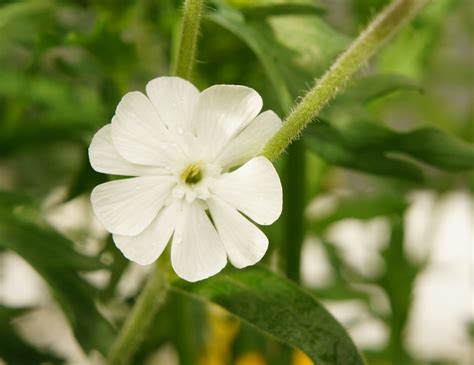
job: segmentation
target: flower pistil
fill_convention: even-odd
[[[199,183],[202,179],[202,169],[203,161],[198,161],[198,162],[188,165],[182,172],[180,176],[181,179],[184,183],[192,185]]]

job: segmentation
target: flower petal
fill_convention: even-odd
[[[146,89],[147,94],[161,119],[166,125],[170,131],[180,134],[186,131],[194,133],[193,116],[194,112],[199,96],[199,90],[193,84],[188,81],[178,77],[159,77],[152,80],[147,84]]]
[[[156,166],[167,166],[172,165],[175,156],[178,151],[177,146],[171,135],[157,113],[155,109],[147,97],[143,94],[139,92],[130,92],[124,96],[117,107],[115,115],[112,120],[112,137],[113,143],[119,154],[129,161],[135,163]]]
[[[215,85],[205,90],[200,94],[195,116],[196,120],[197,136],[205,150],[205,155],[212,159],[219,154],[223,146],[227,145],[228,141],[232,138],[250,123],[258,114],[262,107],[262,100],[259,94],[254,90],[245,86],[231,85]]]
[[[140,233],[152,222],[168,197],[174,182],[171,178],[162,176],[147,176],[117,180],[105,183],[98,186],[92,191],[91,200],[95,214],[108,231],[115,234],[134,236]]]
[[[167,244],[175,228],[178,215],[178,205],[177,203],[164,207],[150,225],[142,232],[136,236],[112,235],[116,245],[124,255],[127,258],[141,265],[148,265],[154,262],[161,255]]]
[[[207,200],[211,215],[220,237],[225,247],[226,253],[234,267],[241,268],[257,263],[264,255],[268,247],[268,240],[264,233],[235,209],[215,196]]]
[[[166,170],[156,167],[140,165],[129,162],[119,155],[113,144],[111,134],[111,125],[107,124],[95,133],[88,151],[90,163],[94,170],[104,173],[117,175],[128,176],[157,175],[161,175],[166,173]]]
[[[259,115],[238,135],[228,144],[217,158],[216,163],[226,169],[242,164],[254,157],[261,151],[266,143],[281,127],[281,119],[272,111],[268,110]]]
[[[269,160],[262,156],[254,158],[239,168],[232,172],[221,175],[217,180],[211,191],[259,224],[266,225],[273,223],[280,216],[282,209],[282,189],[279,177],[275,169]]]
[[[204,209],[197,201],[190,203],[183,203],[183,210],[177,227],[173,239],[171,251],[171,260],[173,268],[179,277],[192,282],[204,279],[216,274],[224,268],[226,264],[226,255],[224,247],[216,231]]]

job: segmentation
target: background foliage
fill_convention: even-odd
[[[472,112],[472,37],[467,0],[441,0],[434,2],[373,60],[277,163],[284,186],[284,214],[276,224],[265,229],[272,243],[263,263],[278,275],[262,267],[239,271],[228,268],[224,274],[192,286],[178,281],[132,363],[141,364],[163,344],[172,344],[181,364],[304,364],[307,360],[282,342],[303,350],[310,358],[322,364],[362,364],[346,332],[320,304],[358,299],[369,313],[388,328],[388,339],[376,349],[361,349],[370,364],[423,364],[429,362],[406,347],[405,332],[413,300],[411,293],[430,256],[416,262],[408,258],[405,247],[405,213],[410,207],[412,193],[422,190],[439,196],[458,190],[472,191],[474,160]],[[125,261],[105,233],[93,225],[87,198],[91,188],[107,178],[91,170],[86,151],[93,133],[109,121],[120,98],[129,90],[143,90],[147,80],[168,73],[175,60],[181,1],[9,0],[0,3],[0,255],[12,252],[22,257],[44,280],[54,301],[62,310],[83,352],[106,352],[142,284],[140,279],[126,294],[119,288],[133,265]],[[376,0],[326,1],[279,1],[209,0],[206,4],[194,81],[200,89],[218,83],[251,85],[264,97],[265,109],[274,109],[282,118],[297,98],[318,78],[386,1]],[[368,275],[353,267],[329,234],[332,227],[347,219],[368,221],[382,217],[390,229],[381,253],[383,269]],[[66,363],[68,357],[24,338],[15,326],[15,320],[36,309],[0,305],[0,358],[11,364]],[[319,286],[302,280],[303,242],[315,237],[331,268],[332,279]],[[331,193],[336,202],[331,209],[313,213],[309,203]],[[388,301],[388,310],[380,310],[374,303],[373,289]],[[215,301],[244,322],[208,306]],[[453,360],[441,357],[431,363],[448,364]],[[105,279],[98,282],[89,274],[99,272]],[[344,323],[349,330],[357,323]]]

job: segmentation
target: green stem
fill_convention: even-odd
[[[285,240],[282,247],[283,250],[282,255],[285,261],[285,270],[288,278],[296,282],[300,282],[300,271],[301,251],[304,238],[304,223],[305,221],[304,216],[306,183],[305,153],[306,151],[302,142],[298,141],[289,148],[284,177],[284,191],[291,193],[283,194],[285,210],[284,217],[286,229],[285,234]]]
[[[127,319],[124,324],[113,345],[109,354],[108,361],[108,365],[124,365],[128,364],[134,353],[143,339],[155,315],[164,302],[167,291],[167,283],[163,274],[160,268],[156,266],[154,271],[149,278],[145,286]]]
[[[378,15],[358,37],[346,51],[342,53],[331,67],[295,107],[288,117],[280,130],[267,144],[263,150],[262,155],[272,160],[279,156],[300,134],[307,124],[317,116],[322,109],[338,92],[342,90],[347,82],[360,67],[365,64],[372,55],[405,23],[414,17],[430,0],[395,0],[382,11]]]
[[[168,283],[160,268],[157,265],[154,272],[149,278],[144,288],[111,348],[108,358],[107,365],[124,365],[128,364],[144,337],[158,310],[164,303],[168,289]],[[189,79],[191,75],[197,46],[197,38],[202,6],[202,0],[185,0],[184,9],[179,52],[176,67],[175,74],[185,79]]]
[[[178,57],[174,74],[185,79],[190,79],[194,63],[198,37],[202,6],[202,0],[186,0],[184,6],[184,11],[182,24]]]

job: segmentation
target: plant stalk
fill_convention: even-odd
[[[283,195],[285,211],[283,216],[286,228],[282,250],[282,256],[285,261],[285,271],[288,278],[298,283],[300,282],[300,266],[302,245],[304,240],[305,226],[305,220],[304,213],[305,209],[306,183],[306,150],[301,140],[296,142],[290,146],[283,177],[284,189],[287,194]]]
[[[179,47],[178,56],[174,73],[175,75],[189,80],[191,76],[194,64],[201,16],[203,0],[185,0]]]
[[[360,67],[364,65],[375,52],[404,24],[413,18],[431,0],[395,0],[381,11],[376,17],[356,39],[348,49],[340,55],[334,63],[321,79],[316,80],[315,84],[295,107],[285,120],[282,127],[264,147],[262,155],[272,160],[278,157],[301,133],[308,123],[314,119],[328,102],[344,88],[347,82]]]
[[[131,312],[127,318],[110,351],[107,364],[110,365],[125,365],[129,363],[133,355],[143,339],[155,315],[166,299],[167,289],[167,282],[161,269],[156,264],[154,272],[150,276],[143,290],[140,294]]]
[[[154,271],[149,278],[143,290],[140,294],[134,306],[113,344],[109,353],[107,365],[127,365],[136,351],[156,314],[165,301],[168,290],[168,281],[161,269],[156,265]],[[191,75],[195,58],[202,6],[202,0],[185,0],[179,51],[176,65],[175,74],[185,79],[189,79]]]

